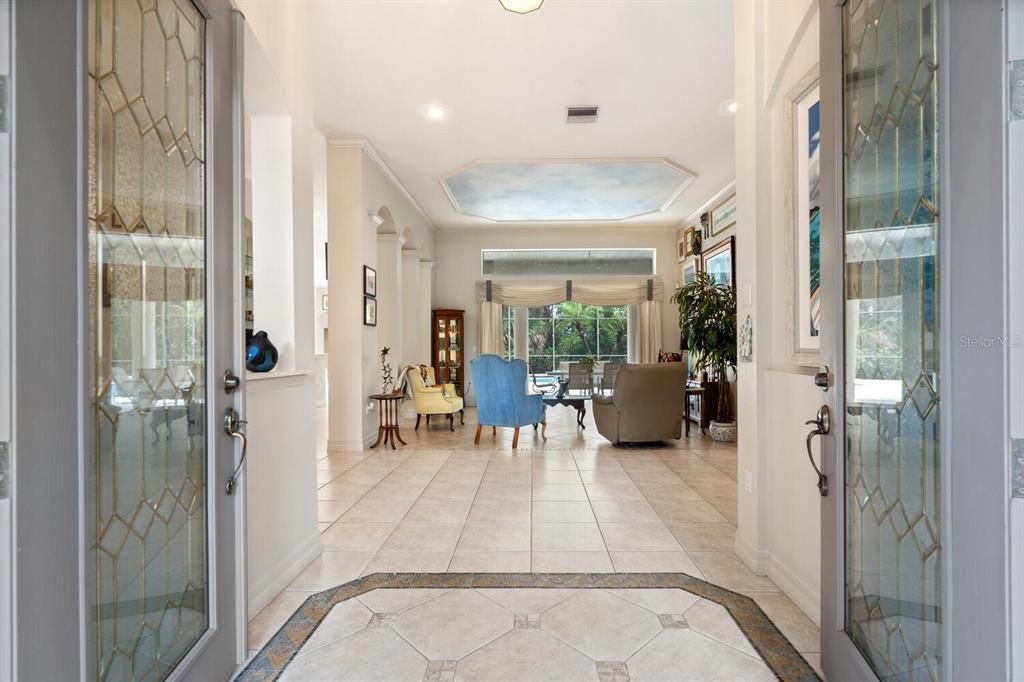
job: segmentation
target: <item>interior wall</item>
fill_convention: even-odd
[[[738,383],[744,388],[738,394],[739,458],[739,520],[735,550],[754,571],[768,575],[816,623],[820,618],[820,500],[805,450],[806,420],[812,418],[822,399],[810,376],[815,367],[792,365],[788,335],[793,306],[786,280],[793,276],[790,235],[793,220],[787,204],[795,192],[790,111],[786,98],[818,65],[818,25],[816,0],[746,0],[734,2],[736,65],[737,135],[736,150],[738,317],[752,316],[754,335],[753,361],[738,364]]]
[[[495,249],[632,248],[657,248],[656,273],[663,277],[665,290],[662,315],[662,346],[667,351],[679,352],[678,309],[670,300],[679,278],[675,249],[675,228],[608,227],[580,229],[571,227],[552,226],[541,228],[501,227],[478,229],[442,230],[437,233],[437,256],[434,274],[436,286],[436,306],[466,310],[464,352],[466,363],[479,355],[479,318],[474,284],[483,279],[481,268],[481,249]],[[467,404],[474,404],[471,384],[467,389]]]
[[[363,266],[374,268],[378,275],[377,297],[378,321],[384,296],[402,296],[402,310],[412,310],[410,331],[426,335],[432,301],[429,287],[417,290],[415,300],[410,302],[406,285],[410,271],[417,272],[415,281],[420,281],[424,265],[430,263],[435,251],[435,230],[398,184],[380,158],[366,140],[337,140],[330,142],[327,153],[327,219],[329,259],[328,291],[331,323],[328,333],[328,375],[331,388],[328,408],[329,448],[358,450],[368,446],[376,436],[378,425],[377,404],[367,397],[381,391],[380,350],[384,336],[380,327],[364,324]],[[386,210],[396,233],[409,236],[416,252],[403,251],[394,268],[380,269],[377,226],[370,219],[371,214],[381,213]],[[392,357],[390,361],[396,380],[400,364],[399,358]],[[381,275],[392,277],[395,281],[381,282]]]
[[[258,0],[235,0],[246,19],[245,50],[246,114],[272,113],[285,121],[285,134],[290,136],[290,147],[276,150],[280,167],[290,166],[290,192],[282,192],[284,206],[274,207],[285,214],[274,241],[282,240],[289,248],[261,245],[254,234],[254,299],[258,302],[261,292],[278,291],[274,303],[279,317],[291,319],[291,341],[281,344],[282,360],[274,371],[260,375],[247,374],[245,410],[249,448],[243,480],[247,497],[247,568],[249,616],[254,615],[320,553],[316,508],[316,457],[313,414],[314,310],[311,304],[314,294],[314,167],[316,136],[312,113],[311,49],[308,41],[309,9],[304,3],[269,3]],[[288,262],[261,269],[256,259],[284,258]],[[255,315],[256,329],[262,328],[259,311]],[[264,160],[272,166],[275,157],[273,153]],[[259,191],[258,181],[253,183],[253,192]],[[247,158],[247,171],[253,170]]]

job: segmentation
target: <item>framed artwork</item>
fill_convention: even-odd
[[[730,236],[712,246],[706,248],[701,257],[701,270],[712,277],[717,284],[735,287],[735,262],[734,237]]]
[[[364,265],[363,267],[364,283],[364,295],[375,298],[377,291],[377,273],[374,269]]]
[[[820,99],[819,86],[816,82],[794,101],[794,133],[795,223],[794,258],[796,266],[796,342],[798,351],[820,349],[821,302],[820,217],[819,179],[820,175]]]
[[[681,268],[681,276],[682,287],[694,281],[699,270],[699,258],[695,257],[691,257],[683,262]]]
[[[677,243],[677,258],[678,262],[683,262],[688,255],[689,233],[693,228],[685,228]]]
[[[717,236],[732,227],[736,224],[736,196],[734,193],[711,212],[710,227],[710,236]]]
[[[697,232],[695,227],[691,226],[684,230],[682,238],[679,247],[679,256],[678,260],[681,262],[695,253],[695,247],[697,236]]]
[[[364,296],[364,326],[377,326],[377,303],[376,299],[368,296]]]

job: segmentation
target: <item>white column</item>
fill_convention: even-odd
[[[329,267],[328,290],[329,302],[328,367],[329,395],[328,418],[328,446],[336,449],[359,450],[363,448],[363,427],[368,393],[364,391],[364,338],[362,276],[365,214],[362,199],[361,150],[331,146],[327,153],[327,195]]]
[[[433,304],[433,275],[434,261],[420,261],[419,302],[418,306],[419,316],[419,323],[418,342],[419,354],[423,357],[430,358],[431,350],[431,336],[433,331],[431,327]]]
[[[401,314],[403,318],[402,337],[402,364],[430,364],[429,345],[426,353],[420,355],[419,337],[420,333],[419,296],[421,274],[418,255],[415,250],[401,251],[402,281]],[[429,326],[429,317],[425,325]]]
[[[377,234],[377,304],[378,322],[377,333],[378,345],[382,347],[387,346],[392,350],[389,359],[397,379],[402,357],[402,330],[403,326],[401,301],[403,289],[402,284],[402,246],[405,240],[402,236],[395,234]]]

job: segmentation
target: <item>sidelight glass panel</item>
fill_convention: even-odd
[[[205,20],[189,0],[89,0],[88,35],[90,320],[94,433],[92,465],[95,655],[98,680],[164,679],[209,627],[206,476],[205,141]]]
[[[940,413],[938,264],[937,51],[938,16],[936,0],[849,0],[844,8],[845,312],[846,327],[845,560],[846,631],[881,680],[940,680],[942,675],[941,479],[939,437]]]

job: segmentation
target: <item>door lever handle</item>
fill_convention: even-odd
[[[811,446],[813,437],[827,435],[830,431],[830,411],[828,405],[822,405],[819,409],[815,419],[807,421],[805,425],[814,425],[816,428],[807,434],[806,441],[806,447],[809,460],[818,477],[817,487],[821,496],[824,497],[829,494],[829,484],[828,477],[823,473],[814,460]]]
[[[247,436],[238,428],[248,422],[241,420],[237,411],[232,407],[228,407],[225,411],[223,425],[223,429],[225,434],[240,441],[241,445],[241,454],[238,463],[230,477],[226,480],[225,489],[226,494],[233,495],[236,485],[239,473],[245,461],[247,449]]]

